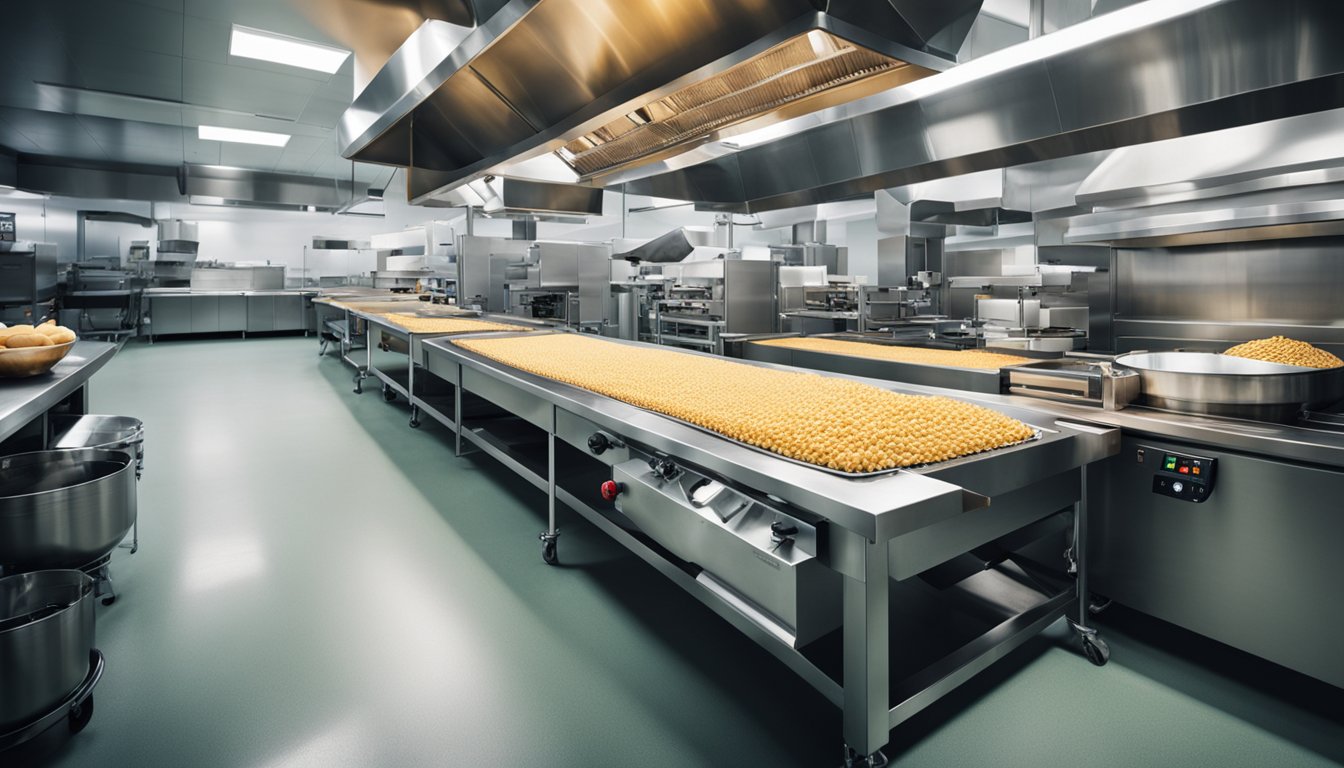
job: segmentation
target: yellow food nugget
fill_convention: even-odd
[[[528,336],[463,339],[456,345],[524,371],[579,387],[700,426],[728,437],[794,459],[845,472],[864,473],[942,461],[1028,440],[1035,434],[1030,426],[993,410],[946,397],[906,395],[849,380],[803,372],[780,371],[724,359],[696,356],[653,347],[621,345],[577,334],[536,334]]]
[[[1253,340],[1233,347],[1225,351],[1225,355],[1246,358],[1287,365],[1323,369],[1344,366],[1344,362],[1338,357],[1309,343],[1280,336],[1275,336],[1270,338]]]

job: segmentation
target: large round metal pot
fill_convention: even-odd
[[[143,468],[144,446],[144,426],[140,420],[132,417],[109,415],[82,415],[78,416],[51,416],[54,439],[50,445],[52,449],[98,448],[124,450],[133,452],[137,462],[137,471]]]
[[[121,450],[81,449],[29,453],[0,458],[0,565],[11,573],[52,568],[79,568],[94,562],[113,550],[131,528],[136,518],[136,485],[134,455]]]
[[[1115,360],[1116,364],[1138,371],[1141,382],[1140,402],[1155,407],[1185,412],[1280,422],[1293,422],[1302,410],[1328,406],[1344,398],[1344,368],[1311,369],[1205,352],[1126,353]]]
[[[91,651],[95,639],[94,580],[79,570],[48,570],[0,578],[0,680],[4,683],[0,696],[0,733],[7,733],[49,713],[83,683],[89,672]]]

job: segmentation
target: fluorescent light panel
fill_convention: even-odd
[[[309,42],[301,39],[235,24],[232,28],[230,44],[230,55],[260,60],[333,74],[339,69],[349,55],[349,51]]]
[[[290,139],[290,135],[270,132],[240,129],[206,125],[199,125],[198,130],[198,137],[203,140],[223,141],[263,145],[277,147],[284,147]]]

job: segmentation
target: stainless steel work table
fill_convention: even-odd
[[[427,382],[417,383],[417,370],[424,367],[423,340],[452,335],[451,331],[414,332],[380,313],[351,307],[349,314],[363,323],[366,364],[356,370],[354,392],[361,393],[363,380],[372,377],[382,382],[382,396],[391,403],[398,396],[405,398],[411,407],[410,426],[416,429],[420,424],[419,417],[422,410],[430,413],[438,422],[450,419],[444,408],[452,395],[435,392]],[[387,311],[414,314],[422,318],[463,319],[483,320],[523,328],[545,328],[546,324],[515,317],[488,314],[420,302],[404,302],[405,306],[390,307]],[[375,351],[391,353],[396,359],[395,364],[382,366],[376,364]]]
[[[0,379],[0,442],[8,439],[36,420],[45,418],[48,411],[61,404],[66,404],[70,413],[82,414],[87,412],[87,383],[91,376],[105,365],[116,353],[116,344],[106,342],[78,341],[64,359],[55,366],[49,373],[33,377]],[[47,431],[43,423],[43,444]]]
[[[1104,645],[1087,626],[1086,548],[1072,552],[1077,581],[1056,581],[1048,591],[1034,576],[1029,608],[995,609],[981,634],[958,637],[924,657],[892,644],[910,617],[895,612],[903,599],[922,596],[929,573],[972,565],[976,575],[952,578],[953,590],[1018,561],[1010,556],[996,564],[968,554],[990,542],[1003,545],[1029,534],[1027,541],[1050,542],[1072,525],[1076,540],[1086,541],[1086,467],[1118,451],[1119,431],[1073,423],[1025,403],[1000,401],[993,407],[1042,429],[1038,440],[925,467],[854,479],[796,463],[620,401],[521,371],[459,347],[460,336],[423,342],[428,372],[454,385],[454,429],[458,455],[471,446],[496,459],[548,495],[548,528],[542,535],[544,557],[554,562],[556,504],[561,502],[631,550],[767,650],[843,709],[845,743],[859,755],[872,755],[888,742],[890,730],[1064,615],[1075,623],[1094,662],[1104,663]],[[694,563],[678,557],[594,493],[600,481],[635,457],[666,456],[688,469],[763,499],[773,499],[826,529],[818,538],[818,563],[838,575],[834,605],[842,606],[841,630],[804,644],[759,610]],[[889,391],[961,397],[958,393],[864,379]],[[608,435],[613,449],[595,450],[593,438]],[[493,413],[465,405],[467,398],[494,406]],[[793,370],[765,363],[742,362],[746,365]]]
[[[325,356],[329,342],[336,341],[342,361],[357,370],[357,379],[364,366],[349,355],[355,350],[360,348],[366,338],[365,330],[362,326],[363,318],[357,307],[376,304],[386,305],[389,311],[419,306],[419,296],[361,289],[356,293],[325,293],[312,299],[319,340],[319,356]]]
[[[854,376],[969,392],[996,394],[1003,391],[1003,369],[960,368],[931,364],[901,361],[757,343],[756,341],[791,337],[787,335],[758,336],[739,339],[741,359],[773,363]],[[853,341],[853,334],[819,334],[818,338],[830,338]]]

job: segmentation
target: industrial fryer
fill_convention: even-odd
[[[909,469],[851,475],[801,463],[620,400],[529,373],[473,352],[459,343],[484,336],[427,339],[422,346],[427,373],[452,387],[454,403],[448,424],[456,433],[458,454],[471,448],[491,455],[548,495],[548,524],[541,536],[543,560],[557,562],[556,505],[565,504],[628,548],[766,649],[843,710],[847,764],[877,765],[891,729],[1062,617],[1069,617],[1093,663],[1104,664],[1109,652],[1087,623],[1086,546],[1068,546],[1087,537],[1085,468],[1118,450],[1118,431],[1064,420],[996,398],[979,402],[1032,426],[1037,436],[1021,444]],[[938,390],[837,376],[903,394],[944,394]],[[628,348],[651,349],[650,344],[594,339],[614,361]],[[672,362],[703,353],[662,349]],[[792,369],[761,363],[732,363],[780,371]]]

